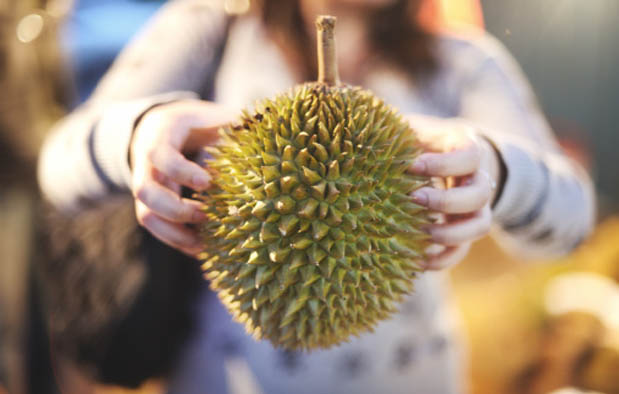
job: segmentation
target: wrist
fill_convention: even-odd
[[[143,123],[144,119],[166,105],[173,104],[180,101],[197,100],[197,94],[189,91],[173,91],[151,96],[136,100],[136,105],[140,107],[140,112],[136,113],[131,122],[127,123],[130,128],[130,133],[128,146],[126,154],[126,162],[130,173],[133,168],[133,153],[132,155],[133,146],[139,126]]]
[[[156,115],[158,111],[167,106],[183,99],[175,99],[166,101],[157,102],[144,109],[142,113],[137,116],[133,123],[133,125],[127,155],[128,164],[131,171],[133,170],[134,156],[134,143],[138,140],[137,136],[144,122],[154,114]]]
[[[490,200],[492,208],[500,198],[506,178],[506,167],[500,152],[492,140],[485,136],[480,134],[480,139],[482,147],[482,154],[480,168],[484,169],[489,175],[492,185],[492,192]]]

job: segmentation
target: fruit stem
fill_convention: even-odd
[[[330,85],[339,85],[340,83],[337,62],[335,35],[335,31],[336,17],[327,15],[320,15],[316,20],[318,46],[318,82]]]

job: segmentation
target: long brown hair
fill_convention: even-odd
[[[436,60],[434,50],[434,37],[431,33],[420,26],[416,17],[422,5],[423,0],[396,0],[391,4],[376,10],[368,17],[369,29],[369,38],[372,49],[382,57],[394,65],[410,73],[413,77],[426,76],[436,69]],[[268,32],[279,46],[283,48],[288,60],[298,66],[306,80],[316,79],[315,41],[307,33],[301,11],[300,0],[260,0],[259,5],[263,22]]]

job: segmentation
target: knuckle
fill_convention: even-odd
[[[139,212],[136,212],[136,219],[139,224],[143,226],[145,225],[144,218],[144,214]]]
[[[449,191],[445,191],[439,190],[435,195],[435,199],[436,209],[442,212],[446,212],[450,211],[453,205],[453,199],[452,195]]]
[[[478,237],[482,237],[486,235],[490,232],[491,226],[491,221],[488,215],[482,215],[479,221],[476,233],[477,238]]]
[[[477,211],[483,209],[488,202],[490,197],[490,193],[483,190],[479,190],[477,195],[471,203],[471,207],[470,211]]]
[[[188,180],[191,178],[190,174],[190,170],[186,164],[185,159],[180,157],[172,159],[170,163],[170,175],[172,178],[183,182]]]
[[[138,185],[134,190],[134,194],[133,192],[135,198],[145,203],[146,204],[149,197],[149,191],[148,187],[144,184],[140,184],[142,185]]]
[[[426,160],[427,172],[431,174],[441,174],[445,172],[446,170],[446,166],[445,162],[437,157],[428,157]]]
[[[492,215],[490,210],[488,206],[486,206],[485,211],[483,217],[482,215],[484,225],[488,231],[491,229],[492,225]]]
[[[482,235],[484,236],[488,234],[489,234],[490,230],[491,230],[491,226],[489,222],[487,223],[485,223],[482,227]]]
[[[148,147],[145,151],[145,155],[146,159],[150,162],[155,162],[157,159],[158,155],[158,151],[156,147],[154,146],[150,146],[152,147]]]
[[[444,269],[452,265],[451,259],[451,255],[447,255],[443,254],[434,258],[430,265],[430,270],[433,271],[439,271]]]
[[[150,212],[149,212],[144,215],[143,220],[144,226],[149,227],[151,227],[156,218],[156,216],[154,213]]]
[[[193,213],[193,209],[189,206],[186,204],[179,202],[179,203],[175,209],[174,213],[178,220],[184,222],[192,221],[191,220]]]
[[[153,212],[145,210],[141,210],[136,216],[137,216],[138,223],[145,227],[149,228],[148,227],[152,226],[155,216]]]
[[[480,195],[480,199],[484,202],[484,206],[490,199],[492,194],[492,190],[489,179],[485,179],[481,184],[479,193]]]
[[[465,241],[460,244],[457,248],[457,252],[455,258],[455,263],[458,263],[467,256],[470,250],[472,243],[472,241],[468,240],[470,241]]]
[[[488,181],[487,181],[481,177],[470,186],[470,191],[469,198],[471,211],[475,211],[483,209],[488,203],[491,197],[492,193],[491,187]]]
[[[478,168],[481,162],[482,156],[482,152],[479,143],[474,143],[474,141],[471,145],[470,150],[471,161],[475,168]]]
[[[448,244],[450,239],[448,235],[445,231],[435,230],[436,231],[431,231],[431,236],[433,241],[439,244],[445,245]]]
[[[481,224],[477,232],[476,236],[479,238],[480,238],[487,235],[489,233],[490,227],[490,226],[483,224]]]
[[[163,185],[168,181],[168,178],[166,174],[160,171],[154,171],[153,175],[152,176],[155,182],[156,182]]]
[[[170,160],[166,169],[166,172],[169,177],[175,180],[178,180],[182,178],[183,174],[182,168],[180,166],[178,161],[173,159],[171,160]]]

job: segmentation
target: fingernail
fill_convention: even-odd
[[[203,212],[197,211],[193,213],[192,217],[193,221],[197,222],[206,220],[207,217],[206,216]]]
[[[425,206],[428,204],[428,198],[427,194],[423,191],[417,190],[412,195],[413,201],[417,203],[418,204]]]
[[[426,170],[426,166],[425,162],[418,160],[416,160],[412,165],[410,170],[416,173],[424,173]]]
[[[209,186],[210,178],[208,175],[204,174],[200,175],[194,175],[192,179],[192,184],[199,190],[204,189]]]
[[[196,243],[196,246],[192,246],[181,249],[182,252],[189,256],[196,258],[198,258],[198,256],[204,249],[202,245],[197,245]]]
[[[432,226],[430,225],[424,225],[426,226],[421,226],[419,229],[429,235],[432,235],[431,230],[432,232]]]

